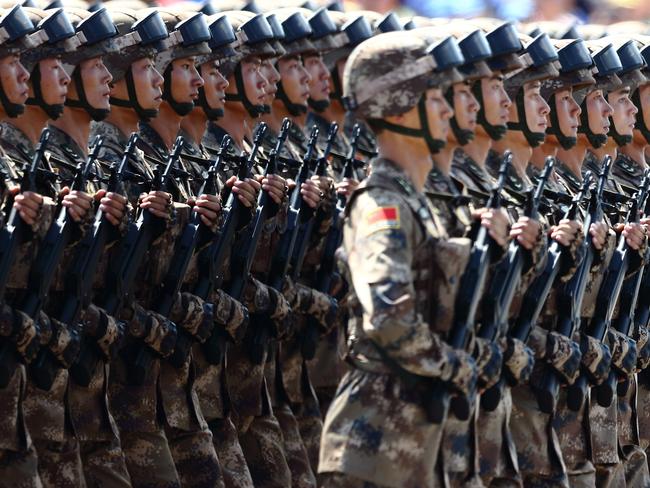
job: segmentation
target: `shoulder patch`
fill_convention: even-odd
[[[400,209],[396,206],[390,206],[388,207],[379,207],[367,212],[364,218],[364,222],[367,227],[368,235],[382,230],[391,229],[400,229]]]

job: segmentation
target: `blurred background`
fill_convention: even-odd
[[[607,24],[630,20],[650,19],[650,0],[333,0],[279,0],[263,1],[265,7],[301,6],[305,4],[315,8],[336,4],[347,11],[358,10],[372,10],[382,13],[393,11],[404,17],[416,15],[431,17],[473,17],[488,16],[503,19],[535,22],[544,21],[562,21],[570,24],[581,23]],[[250,2],[227,0],[212,0],[213,5],[221,10],[229,8],[240,8]],[[180,0],[157,0],[157,4],[175,4]]]

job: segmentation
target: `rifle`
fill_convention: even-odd
[[[166,220],[156,216],[147,209],[142,209],[139,214],[136,222],[129,225],[125,237],[121,240],[117,255],[113,265],[107,271],[106,287],[97,304],[105,310],[109,315],[117,316],[125,303],[133,299],[133,284],[152,242],[164,232],[166,227]],[[173,147],[164,164],[157,166],[151,187],[155,191],[168,191],[171,182],[174,163],[178,162],[184,141],[180,135],[176,140]],[[132,366],[134,384],[142,384],[153,360],[152,353],[143,345],[137,350]]]
[[[616,249],[613,255],[598,292],[595,311],[586,333],[600,342],[603,341],[608,328],[610,326],[615,307],[622,288],[623,281],[627,272],[631,256],[634,252],[627,245],[625,237],[621,235]],[[589,384],[586,374],[581,374],[572,386],[568,387],[567,400],[571,399],[572,409],[581,404],[586,395]],[[609,406],[606,401],[611,402],[611,398],[607,399],[603,396],[597,396],[598,403],[605,407]],[[605,161],[604,173],[611,164],[609,156]],[[634,203],[631,207],[637,207]]]
[[[225,217],[217,235],[210,246],[199,255],[199,277],[192,293],[205,300],[209,297],[213,290],[223,288],[225,266],[234,244],[237,232],[245,225],[250,214],[250,210],[243,205],[235,193],[231,192],[223,210]],[[203,344],[203,348],[207,361],[211,364],[220,364],[226,352],[228,336],[223,328],[215,327],[211,335]],[[254,138],[254,145],[247,159],[239,166],[238,179],[242,180],[249,177],[262,140],[267,129],[266,124],[262,123],[256,131]],[[225,136],[221,146],[224,151],[230,143]]]
[[[516,241],[512,241],[509,245],[506,259],[499,264],[492,278],[489,290],[483,299],[483,320],[477,334],[479,338],[495,341],[503,329],[507,330],[508,313],[516,290],[519,284],[525,268],[529,268],[531,259],[530,252],[525,249]],[[528,204],[525,212],[526,216],[534,220],[538,220],[538,211],[543,192],[554,166],[555,162],[554,158],[549,156],[546,160],[544,168],[534,192],[529,194]],[[501,396],[504,381],[500,381],[492,387],[489,396],[490,401],[482,401],[483,407],[490,407],[489,412],[495,409]]]
[[[459,292],[456,297],[454,309],[454,321],[447,340],[448,344],[455,349],[465,349],[475,322],[475,317],[479,302],[482,296],[489,266],[495,255],[498,245],[489,235],[488,231],[485,227],[480,226],[470,254],[469,261],[460,281]],[[450,402],[450,396],[447,385],[438,381],[433,387],[429,401],[429,412],[431,420],[435,423],[441,423],[446,417]],[[487,205],[488,209],[498,209],[501,205],[501,194],[506,183],[507,175],[512,159],[511,151],[506,151],[501,162],[497,184],[493,188]],[[456,417],[462,421],[470,417],[470,400],[464,396],[457,396],[452,408]]]
[[[30,240],[33,236],[32,229],[22,218],[16,208],[12,206],[10,210],[8,206],[9,217],[5,225],[0,231],[0,301],[4,300],[4,296],[10,272],[20,245]],[[20,192],[34,191],[36,187],[36,178],[38,169],[49,141],[50,131],[46,128],[42,132],[30,165],[24,169],[20,185]],[[0,388],[5,388],[13,376],[18,362],[15,347],[8,338],[1,338],[0,343]]]
[[[314,289],[329,294],[336,265],[335,253],[342,241],[343,233],[343,225],[340,215],[344,211],[347,199],[343,193],[337,196],[337,203],[332,212],[332,225],[325,242],[321,262],[314,280]],[[306,316],[306,326],[301,339],[301,353],[304,359],[310,360],[315,357],[318,340],[320,336],[320,326],[314,317]],[[354,167],[356,148],[361,127],[355,123],[350,142],[350,148],[342,172],[342,178],[354,178]]]
[[[287,215],[287,227],[281,238],[274,256],[272,256],[270,270],[267,277],[266,285],[282,293],[283,286],[288,271],[300,227],[300,222],[309,211],[308,206],[304,201],[300,192],[302,184],[309,179],[311,165],[319,132],[318,128],[314,126],[311,132],[307,150],[304,156],[290,199]],[[251,360],[256,364],[261,364],[271,335],[272,326],[269,318],[261,319],[250,324],[249,331],[252,325],[255,329],[248,338],[248,349]]]
[[[621,333],[625,335],[629,335],[631,326],[634,322],[634,315],[636,303],[643,276],[643,269],[640,269],[633,278],[626,280],[620,293],[620,297],[618,317],[614,322],[614,328]],[[595,387],[595,391],[598,403],[602,406],[611,405],[613,397],[620,379],[625,379],[624,375],[612,368],[606,381]],[[650,184],[649,172],[647,170],[645,175],[629,213],[628,222],[639,222],[641,209],[645,207],[647,201]]]
[[[555,240],[548,248],[546,266],[540,275],[533,281],[524,295],[519,315],[509,331],[508,335],[523,342],[526,342],[542,311],[544,305],[558,274],[565,267],[567,249]],[[581,204],[589,193],[592,176],[591,172],[586,172],[581,189],[574,197],[571,205],[563,218],[570,220],[575,220]],[[482,394],[482,406],[490,411],[495,409],[500,399],[497,395],[502,390],[505,379],[503,375],[499,382],[500,386],[495,386]]]
[[[77,246],[76,254],[65,279],[65,294],[62,305],[54,312],[53,316],[63,323],[70,324],[77,323],[80,312],[91,304],[92,287],[98,264],[109,240],[117,235],[117,229],[106,217],[101,209],[98,209],[91,229],[86,233]],[[101,358],[95,342],[84,336],[79,355],[70,369],[70,374],[77,384],[87,387]],[[123,181],[125,177],[128,161],[132,156],[139,136],[134,131],[129,139],[119,165],[112,165],[107,188],[107,192],[124,194]]]
[[[65,249],[79,230],[79,226],[70,215],[67,208],[62,207],[56,220],[52,224],[42,242],[38,253],[29,273],[26,294],[20,302],[18,308],[30,317],[36,320],[48,297],[49,289]],[[49,348],[41,348],[36,358],[29,366],[29,371],[36,386],[46,391],[50,390],[55,378],[58,362]],[[71,186],[72,191],[85,191],[89,173],[92,166],[96,162],[103,139],[98,135],[93,142],[93,148],[86,162],[78,165],[74,180]],[[76,323],[67,323],[68,327],[76,327]]]
[[[199,213],[195,211],[189,221],[176,245],[174,254],[152,309],[163,316],[169,317],[177,296],[181,289],[186,272],[196,248],[200,247],[216,235],[203,222]],[[229,136],[225,136],[222,141],[220,151],[208,170],[207,175],[197,195],[208,194],[217,194],[218,190],[217,179],[225,164],[225,156],[232,141]],[[169,359],[170,363],[177,368],[182,367],[190,353],[193,341],[192,336],[182,327],[177,327],[177,341],[173,352]]]

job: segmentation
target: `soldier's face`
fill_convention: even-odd
[[[540,93],[541,82],[536,81],[525,84],[523,88],[524,92],[524,105],[527,124],[531,131],[541,133],[545,132],[548,125],[547,116],[550,112],[550,108]]]
[[[171,78],[171,92],[174,99],[180,103],[192,103],[198,99],[198,91],[200,87],[204,85],[204,81],[198,72],[196,66],[195,57],[190,57],[180,58],[172,61]]]
[[[275,65],[277,58],[269,58],[262,61],[261,66],[261,73],[267,82],[265,89],[265,103],[269,105],[272,104],[277,92],[277,84],[280,80],[280,74],[276,68]]]
[[[289,100],[293,103],[303,105],[307,105],[307,100],[310,94],[310,89],[309,85],[311,81],[311,77],[304,67],[300,56],[290,56],[282,58],[278,61],[278,70],[280,74],[284,90]]]
[[[595,134],[600,134],[607,135],[610,127],[609,118],[613,112],[612,107],[607,103],[602,90],[594,90],[587,95],[585,100],[587,109],[588,121],[590,130]]]
[[[60,58],[55,57],[42,60],[38,63],[38,68],[40,72],[41,82],[40,80],[42,96],[45,102],[50,105],[59,105],[64,103],[66,98],[70,81],[70,77],[63,68]],[[30,82],[30,96],[33,96],[33,89]]]
[[[650,84],[646,85],[638,87],[639,95],[640,107],[636,107],[640,109],[643,120],[645,123],[646,127],[650,127]],[[639,117],[638,113],[636,117]]]
[[[265,90],[268,84],[261,71],[261,61],[259,57],[251,57],[241,62],[240,68],[246,97],[253,104],[260,105],[265,104],[266,95]],[[234,74],[232,79],[228,79],[230,86],[226,89],[226,93],[237,94],[237,89],[234,82]]]
[[[153,60],[149,58],[143,58],[132,63],[131,68],[132,74],[137,100],[141,107],[145,109],[158,110],[162,101],[162,87],[164,80],[162,76],[156,69]],[[116,91],[124,92],[116,94],[118,98],[128,99],[128,93],[125,80],[124,79],[114,85],[112,93]]]
[[[112,76],[104,64],[100,55],[83,61],[78,65],[77,69],[79,69],[87,100],[90,106],[97,109],[110,109],[110,83],[112,80]],[[80,99],[73,84],[70,87],[70,98],[75,99]]]
[[[633,135],[634,126],[636,121],[637,108],[630,99],[630,87],[626,87],[615,91],[609,92],[607,98],[613,110],[612,118],[616,130],[622,135]]]
[[[29,88],[28,84],[29,74],[20,61],[19,55],[10,55],[0,59],[0,78],[1,86],[10,102],[18,104],[24,104],[28,97],[29,92]]]
[[[581,111],[580,107],[572,96],[572,88],[568,88],[555,92],[555,109],[559,124],[559,129],[562,135],[569,137],[576,137],[579,124]]]
[[[446,141],[450,131],[449,122],[454,113],[451,107],[444,96],[442,90],[438,88],[430,88],[425,94],[426,99],[427,115],[430,132],[430,135],[435,139]]]
[[[489,78],[484,78],[480,80],[483,100],[483,107],[486,119],[489,124],[497,126],[507,124],[509,117],[509,109],[512,103],[507,93],[504,88],[503,81],[503,75],[498,72],[494,72],[493,76]]]
[[[215,109],[223,109],[225,102],[225,90],[228,86],[228,82],[219,71],[215,61],[209,61],[209,62],[202,64],[200,68],[202,78],[204,79],[204,91],[207,102],[210,108]]]
[[[310,96],[313,100],[320,101],[329,100],[330,90],[330,74],[325,65],[320,54],[316,55],[311,54],[311,55],[303,57],[304,66],[311,77],[311,80],[309,84]]]
[[[456,121],[460,129],[474,131],[476,128],[477,113],[479,109],[479,105],[477,100],[473,94],[469,83],[464,82],[453,84],[453,108]],[[451,130],[450,137],[453,137]]]

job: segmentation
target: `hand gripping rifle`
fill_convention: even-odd
[[[239,199],[235,192],[231,192],[223,210],[225,217],[217,235],[210,246],[202,252],[199,258],[199,278],[194,288],[193,293],[204,300],[208,299],[213,290],[223,288],[227,259],[229,258],[239,230],[248,222],[250,211]],[[211,335],[202,346],[208,362],[212,364],[220,364],[226,352],[228,336],[225,330],[220,327],[215,327]],[[250,177],[253,165],[267,129],[266,124],[260,124],[255,134],[253,148],[245,161],[239,166],[238,179],[242,180]],[[225,152],[224,144],[227,142],[222,140],[222,148]]]
[[[452,348],[465,350],[475,323],[475,317],[479,302],[482,296],[488,269],[497,251],[498,244],[489,236],[488,230],[484,227],[480,226],[470,254],[469,261],[460,281],[459,292],[456,298],[454,309],[454,320],[447,341]],[[450,402],[450,393],[447,385],[441,382],[436,382],[430,395],[429,407],[431,419],[435,423],[441,423],[446,417]],[[512,159],[512,153],[505,151],[499,171],[499,178],[492,191],[486,206],[490,209],[498,209],[501,205],[501,195],[506,182],[508,172]],[[456,417],[462,421],[470,417],[470,400],[464,396],[457,396],[452,408]]]
[[[613,323],[614,329],[626,336],[630,334],[631,327],[634,322],[634,315],[636,303],[642,280],[644,268],[642,268],[632,277],[626,280],[623,285],[620,294],[618,317]],[[598,403],[602,406],[607,406],[611,405],[619,380],[625,380],[625,375],[613,368],[612,368],[606,381],[594,388]],[[628,222],[639,222],[641,209],[645,208],[648,197],[648,192],[650,185],[650,179],[646,170],[644,178],[629,213]]]
[[[26,294],[20,302],[18,308],[36,321],[46,301],[51,284],[65,249],[79,231],[79,225],[74,220],[66,207],[62,207],[57,218],[52,224],[42,242],[35,260],[30,270]],[[41,348],[36,358],[30,365],[29,370],[35,385],[44,390],[49,391],[54,381],[58,366],[58,362],[49,348]],[[86,162],[78,164],[71,190],[85,191],[89,174],[92,167],[96,162],[103,140],[99,135],[94,141],[92,150]],[[66,323],[66,327],[76,328],[77,323]]]
[[[174,304],[181,289],[188,267],[196,249],[201,247],[210,240],[214,240],[215,234],[203,222],[199,213],[194,211],[176,245],[174,254],[152,309],[163,316],[169,317]],[[229,136],[225,136],[223,140],[218,154],[208,170],[207,175],[197,195],[208,194],[216,195],[219,190],[218,185],[218,176],[224,166],[227,152],[232,140]],[[194,338],[181,326],[177,326],[177,341],[173,352],[169,359],[170,363],[177,368],[182,367],[190,353]]]
[[[56,307],[54,317],[63,323],[76,325],[81,311],[91,303],[93,282],[99,262],[109,241],[119,236],[115,226],[107,219],[102,210],[98,209],[91,229],[85,234],[79,243],[71,266],[65,278],[65,294],[62,305]],[[93,339],[83,336],[79,356],[70,369],[70,373],[76,383],[82,386],[88,386],[98,363],[101,361],[101,356]],[[112,193],[124,194],[123,182],[127,169],[128,161],[133,155],[139,135],[134,132],[129,139],[119,165],[112,165],[107,190]]]
[[[608,157],[604,161],[596,189],[592,194],[590,199],[589,210],[583,222],[583,231],[584,239],[582,243],[583,250],[580,254],[584,256],[571,279],[565,284],[559,287],[557,292],[558,318],[555,331],[571,339],[580,326],[582,305],[586,287],[589,281],[592,266],[597,252],[589,235],[589,230],[592,223],[600,222],[603,217],[603,194],[612,165],[612,160]],[[558,375],[552,370],[550,366],[546,366],[542,379],[536,390],[538,404],[543,412],[550,413],[554,411],[558,397],[561,381]],[[568,390],[567,405],[574,410],[579,410],[582,404],[583,394],[574,395],[577,390],[570,389]]]
[[[483,300],[483,320],[477,334],[479,338],[487,339],[493,342],[497,340],[499,335],[507,330],[508,315],[511,304],[525,268],[529,266],[531,261],[530,251],[528,251],[516,241],[512,241],[508,247],[507,256],[498,266],[492,278],[490,287]],[[539,207],[545,187],[553,169],[555,162],[554,157],[548,157],[534,193],[529,197],[525,215],[531,219],[537,220]],[[495,409],[500,399],[504,383],[501,379],[497,384],[493,386],[486,400],[481,398],[482,405],[488,412]]]
[[[125,304],[134,299],[133,294],[133,285],[140,268],[151,245],[165,230],[166,226],[165,219],[155,216],[150,210],[142,209],[136,222],[129,225],[126,234],[120,243],[120,248],[113,265],[108,269],[105,291],[99,298],[97,305],[103,308],[109,315],[117,316]],[[168,192],[171,183],[174,166],[179,160],[184,140],[180,135],[176,140],[172,149],[165,163],[157,168],[151,186],[152,191],[159,191]],[[142,384],[153,360],[152,352],[143,345],[138,350],[131,366],[133,383]]]
[[[318,128],[314,126],[311,132],[307,150],[304,156],[290,199],[287,218],[287,225],[278,245],[276,253],[272,256],[270,270],[265,284],[282,293],[282,291],[296,243],[301,221],[308,212],[308,205],[302,198],[300,191],[302,184],[309,179],[311,166],[313,159],[319,132]],[[261,364],[272,333],[272,326],[270,316],[252,322],[248,328],[254,327],[249,336],[248,349],[251,361],[257,364]]]
[[[345,194],[340,194],[337,199],[337,203],[332,212],[332,225],[325,241],[320,265],[314,279],[313,287],[318,291],[329,294],[336,265],[335,252],[341,244],[343,235],[343,223],[340,215],[344,211],[347,200]],[[302,337],[301,346],[301,353],[304,359],[310,360],[315,357],[320,331],[319,325],[314,317],[308,316],[305,330]],[[350,148],[342,172],[342,178],[354,178],[354,166],[357,144],[361,126],[355,124],[350,142]]]
[[[33,236],[32,229],[22,218],[16,208],[12,207],[9,212],[9,217],[5,225],[0,231],[0,301],[4,301],[4,296],[10,273],[17,252],[20,245],[30,240]],[[49,129],[45,128],[42,132],[30,165],[24,169],[20,185],[20,192],[34,191],[36,187],[36,178],[39,166],[47,146],[50,134]],[[18,360],[15,349],[9,338],[0,338],[0,388],[5,388],[13,376]]]

